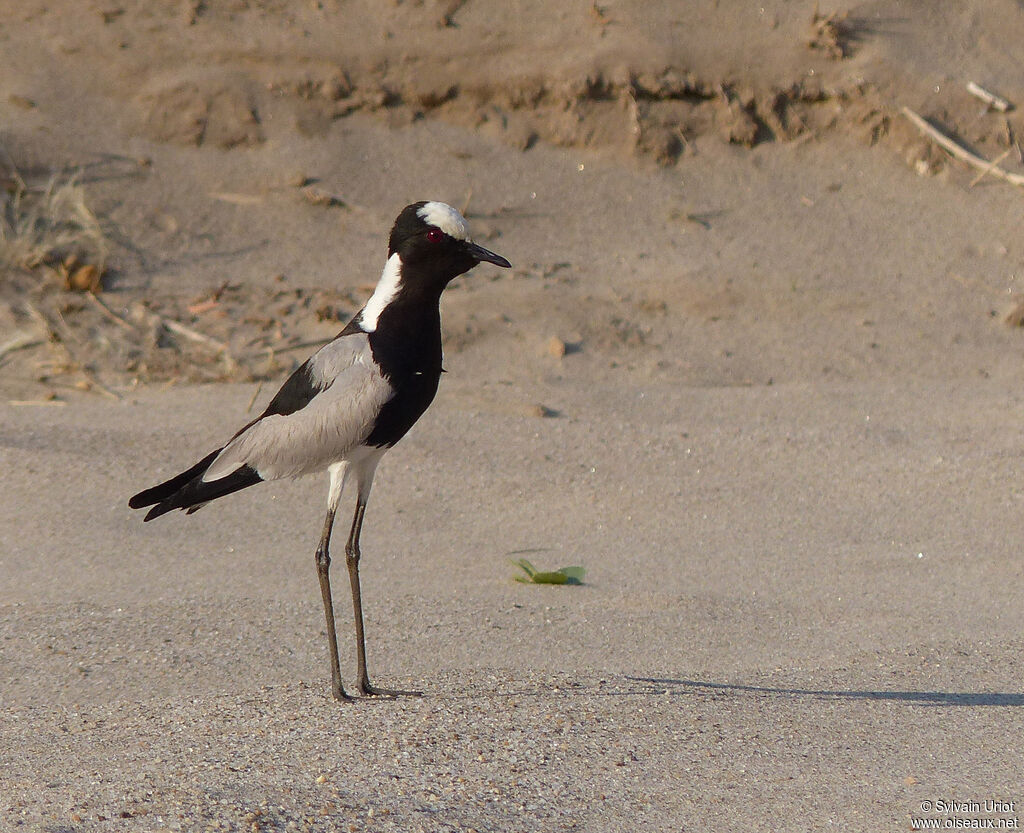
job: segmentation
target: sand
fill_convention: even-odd
[[[1019,111],[991,112],[963,89],[968,80],[1024,103],[1018,59],[1024,12],[1009,0],[946,7],[910,2],[814,3],[575,4],[151,2],[1,3],[0,169],[36,187],[73,171],[107,247],[77,253],[105,264],[100,303],[62,288],[61,253],[34,269],[0,272],[0,339],[33,338],[0,359],[0,829],[52,831],[259,830],[907,830],[919,818],[1013,825],[1023,806],[1019,515],[1024,332],[1012,324],[1019,297],[1021,191],[946,158],[899,113],[907,105],[984,157],[1018,173]],[[388,224],[405,203],[427,197],[464,207],[477,239],[514,262],[509,272],[483,266],[453,284],[443,302],[447,371],[432,409],[381,464],[363,533],[363,575],[370,672],[381,685],[422,690],[423,697],[332,702],[313,553],[325,508],[326,476],[269,484],[145,526],[126,499],[214,448],[269,401],[279,380],[365,301],[383,263]],[[583,565],[583,587],[517,584],[511,560],[525,556],[542,569]],[[356,671],[344,569],[334,569],[345,682]]]

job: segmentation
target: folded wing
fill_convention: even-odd
[[[340,372],[332,383],[309,400],[305,407],[288,414],[271,414],[261,417],[238,434],[224,447],[202,475],[203,482],[211,482],[227,476],[243,466],[251,467],[264,480],[292,477],[323,470],[333,463],[344,459],[370,435],[380,409],[394,394],[393,388],[378,372],[375,365],[358,362]]]
[[[130,508],[152,507],[146,521],[178,508],[193,511],[207,502],[265,480],[292,477],[323,470],[328,466],[345,458],[371,433],[378,413],[394,392],[373,361],[369,343],[365,334],[347,327],[335,340],[325,346],[297,369],[281,388],[261,416],[241,429],[228,443],[186,471],[129,499]]]

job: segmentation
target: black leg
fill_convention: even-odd
[[[344,690],[341,678],[335,620],[329,574],[330,563],[329,546],[337,505],[333,502],[329,508],[320,542],[317,548],[315,557],[326,621],[329,655],[331,670],[331,685],[333,698],[340,701],[351,699]]]
[[[359,575],[358,571],[360,555],[359,541],[362,523],[366,505],[366,496],[362,492],[358,497],[350,535],[346,547],[346,559],[351,586],[357,647],[357,660],[358,688],[363,695],[397,696],[406,695],[419,696],[421,692],[382,689],[374,686],[370,682],[367,670]]]

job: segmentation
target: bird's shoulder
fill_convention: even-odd
[[[268,405],[261,418],[274,415],[287,416],[304,408],[318,395],[330,387],[345,370],[360,362],[366,363],[372,359],[368,334],[350,324],[330,342],[317,351],[292,373]]]
[[[393,397],[394,390],[373,363],[366,334],[347,329],[315,353],[290,376],[261,415],[241,428],[220,452],[203,475],[205,480],[218,479],[246,464],[265,479],[294,476],[321,469],[342,458],[371,431],[376,417],[383,405]]]

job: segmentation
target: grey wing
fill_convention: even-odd
[[[346,459],[368,436],[382,407],[394,394],[394,390],[373,361],[365,336],[346,336],[328,344],[303,365],[310,387],[303,406],[286,413],[269,409],[264,415],[237,434],[224,448],[203,475],[203,481],[217,480],[230,474],[242,466],[252,467],[264,480],[291,477],[324,470],[333,463]],[[291,395],[297,396],[302,392],[296,383]]]
[[[268,405],[261,418],[274,414],[288,415],[303,408],[317,395],[329,386],[343,370],[359,361],[369,361],[371,353],[367,333],[347,329],[311,356],[290,376]]]

